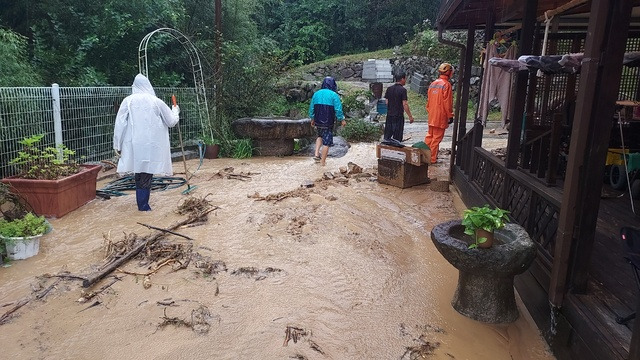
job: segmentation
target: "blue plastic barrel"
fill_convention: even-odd
[[[385,99],[380,99],[379,101],[378,99],[377,107],[376,107],[378,114],[385,115],[387,114],[387,105]]]

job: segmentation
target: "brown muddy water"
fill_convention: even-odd
[[[171,235],[166,240],[182,244],[193,243],[195,253],[219,265],[216,272],[205,272],[193,265],[173,273],[169,265],[146,278],[114,271],[122,279],[88,302],[79,303],[82,288],[79,280],[40,277],[65,271],[81,275],[90,274],[105,257],[105,237],[115,242],[127,234],[148,235],[154,232],[136,222],[165,228],[185,217],[175,213],[177,206],[189,196],[180,194],[184,188],[151,193],[152,212],[138,213],[133,195],[93,201],[60,219],[51,220],[55,230],[42,240],[39,255],[0,269],[0,315],[58,281],[41,300],[33,300],[15,312],[6,324],[0,326],[0,358],[41,359],[484,359],[497,360],[553,359],[521,303],[521,316],[513,325],[486,325],[459,315],[450,305],[457,281],[457,270],[442,258],[431,241],[429,230],[438,223],[459,217],[461,209],[454,193],[431,192],[426,184],[404,190],[380,184],[367,178],[347,182],[323,181],[310,188],[299,187],[306,181],[320,179],[325,171],[336,171],[350,161],[367,169],[376,166],[374,144],[355,144],[344,158],[330,158],[324,168],[305,157],[206,160],[191,180],[193,197],[204,197],[220,208],[211,213],[206,224],[176,230],[194,241]],[[150,270],[135,259],[120,267],[123,271],[144,273]],[[277,201],[261,201],[259,197],[298,189],[293,195]],[[252,174],[244,179],[214,176],[230,166],[235,174]],[[430,168],[430,178],[447,179],[445,166]],[[110,276],[92,287],[94,291],[112,280]],[[188,169],[196,169],[198,160],[188,160]],[[174,163],[174,171],[182,171],[182,163]]]

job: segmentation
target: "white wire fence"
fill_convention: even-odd
[[[76,160],[82,163],[94,163],[113,158],[113,132],[116,115],[120,104],[125,97],[131,94],[131,87],[59,87],[55,84],[51,87],[0,87],[0,177],[15,175],[20,170],[14,165],[9,164],[10,160],[16,157],[21,147],[18,141],[36,134],[46,135],[41,142],[42,148],[63,144],[68,148],[76,152]],[[154,88],[158,97],[171,105],[171,95],[175,94],[180,108],[180,128],[185,145],[193,145],[209,132],[209,114],[197,104],[196,88]],[[170,130],[171,145],[176,149],[180,147],[178,129],[175,127]]]

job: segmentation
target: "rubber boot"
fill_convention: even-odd
[[[148,203],[150,196],[150,189],[136,189],[136,199],[139,211],[151,211],[151,209]]]

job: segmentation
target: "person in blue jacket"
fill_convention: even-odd
[[[319,90],[314,93],[309,108],[309,116],[311,119],[311,125],[316,127],[317,137],[315,147],[315,153],[314,160],[324,166],[328,155],[329,147],[333,145],[333,127],[336,118],[340,120],[342,127],[346,125],[340,98],[337,92],[337,85],[335,81],[332,77],[325,77]],[[320,151],[322,146],[322,153]]]

